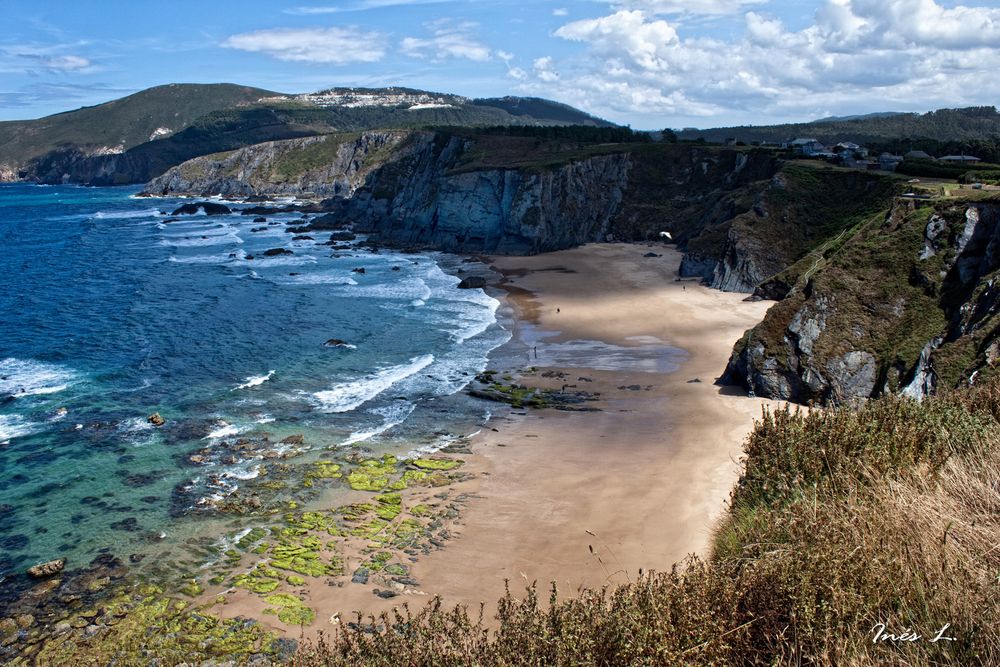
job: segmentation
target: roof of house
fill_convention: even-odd
[[[974,156],[964,155],[946,155],[948,156],[943,156],[938,160],[947,161],[967,161],[969,162],[980,161],[980,158]]]
[[[932,159],[932,157],[927,153],[923,151],[917,150],[913,150],[906,153],[903,157],[910,159]]]
[[[814,143],[820,143],[816,139],[812,138],[797,138],[787,143],[791,145],[802,145]]]

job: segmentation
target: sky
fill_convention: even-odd
[[[0,0],[0,120],[32,118],[107,101],[159,84],[233,82],[285,93],[310,92],[334,86],[403,86],[475,97],[526,95],[554,99],[636,129],[696,127],[807,121],[818,118],[886,111],[926,111],[938,108],[996,104],[1000,93],[1000,0],[531,0],[309,0],[175,1]]]

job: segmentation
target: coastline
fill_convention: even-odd
[[[738,475],[742,442],[763,407],[778,404],[715,385],[736,339],[762,318],[770,302],[745,302],[742,293],[723,293],[676,277],[681,254],[672,247],[655,246],[657,257],[645,257],[648,247],[628,244],[596,244],[532,257],[490,257],[491,267],[503,277],[494,287],[504,293],[502,308],[511,313],[512,339],[498,354],[525,360],[522,372],[511,371],[515,383],[557,390],[565,385],[601,395],[591,410],[573,413],[552,409],[501,409],[481,432],[447,453],[461,457],[463,478],[444,488],[403,492],[404,504],[430,501],[447,508],[442,534],[448,541],[412,560],[408,576],[413,585],[397,585],[398,594],[383,600],[367,584],[330,585],[318,578],[297,591],[317,615],[303,631],[267,621],[261,599],[242,591],[212,611],[226,617],[251,616],[282,634],[312,637],[360,614],[374,616],[405,603],[416,609],[438,595],[446,606],[486,604],[490,617],[508,579],[515,596],[534,581],[545,590],[554,581],[563,595],[634,579],[640,570],[667,570],[693,552],[703,555]],[[552,350],[567,351],[581,353],[572,363],[546,364]],[[650,353],[671,359],[671,368],[650,361]],[[593,369],[608,355],[619,368]]]

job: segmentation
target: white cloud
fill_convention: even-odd
[[[515,80],[522,81],[528,79],[528,73],[520,67],[512,67],[507,70],[507,76]]]
[[[377,32],[366,32],[356,28],[331,27],[327,28],[270,29],[234,35],[224,41],[221,46],[252,52],[264,53],[280,60],[299,62],[345,64],[363,62],[375,62],[381,60],[386,51],[385,36]]]
[[[681,3],[662,0],[622,0],[610,3],[618,10],[602,17],[568,22],[554,33],[557,37],[586,46],[581,55],[534,64],[533,76],[519,85],[523,91],[552,96],[611,116],[669,115],[718,125],[718,119],[810,118],[817,110],[869,111],[918,109],[990,103],[1000,95],[1000,79],[993,74],[1000,68],[1000,9],[963,5],[948,7],[936,0],[825,0],[806,27],[794,30],[759,11],[746,11],[751,2],[708,0]],[[689,13],[744,9],[743,26],[734,36],[713,37],[686,35],[686,26],[667,15],[682,5]]]
[[[463,58],[478,62],[489,61],[492,56],[491,50],[473,37],[472,33],[479,25],[472,22],[454,23],[446,18],[426,25],[432,30],[432,36],[427,38],[407,37],[400,42],[400,50],[406,55],[417,58],[428,58],[439,61],[455,58]],[[505,61],[512,59],[513,55],[503,52],[503,55],[508,57],[498,56]]]
[[[722,15],[738,13],[748,5],[762,4],[768,0],[617,0],[612,3],[615,7],[627,10],[638,10],[647,12],[651,14],[681,14],[704,15]]]
[[[93,65],[92,61],[84,57],[73,55],[66,55],[62,56],[55,56],[37,57],[37,62],[48,69],[63,72],[75,72],[90,69]]]
[[[322,15],[346,12],[353,12],[390,7],[432,4],[440,4],[449,0],[360,0],[356,2],[337,6],[332,5],[318,6],[299,6],[284,10],[284,13],[292,15]]]
[[[563,17],[568,16],[568,9],[564,8],[556,8],[552,10],[552,16]]]
[[[533,62],[533,70],[534,74],[540,81],[548,83],[554,82],[559,79],[559,73],[554,70],[554,61],[552,57],[547,56],[538,58]]]
[[[663,20],[647,21],[644,12],[636,11],[622,11],[602,18],[576,21],[561,27],[555,32],[556,36],[569,40],[588,43],[597,52],[608,55],[614,55],[623,51],[631,59],[648,69],[658,69],[664,67],[671,51],[679,42],[676,30],[667,22]]]

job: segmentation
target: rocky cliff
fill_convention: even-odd
[[[390,157],[394,148],[408,135],[401,131],[377,131],[359,133],[323,135],[277,142],[268,142],[226,153],[210,155],[185,162],[149,182],[144,189],[144,194],[161,195],[180,193],[196,196],[216,195],[242,197],[251,196],[292,196],[311,198],[349,197],[363,183],[366,176]]]
[[[995,201],[965,201],[943,198],[927,202],[900,198],[886,211],[830,240],[773,281],[788,283],[787,294],[736,346],[725,377],[760,395],[802,402],[833,403],[897,392],[920,397],[942,387],[951,387],[991,375],[1000,352],[1000,321],[995,317],[1000,305],[1000,204]]]
[[[541,169],[463,166],[462,160],[473,147],[473,140],[457,135],[422,133],[413,135],[397,159],[372,173],[365,186],[343,204],[337,214],[354,224],[355,230],[369,234],[373,240],[398,246],[435,248],[448,251],[530,254],[575,246],[587,242],[606,238],[628,182],[630,159],[627,152],[596,155]]]

